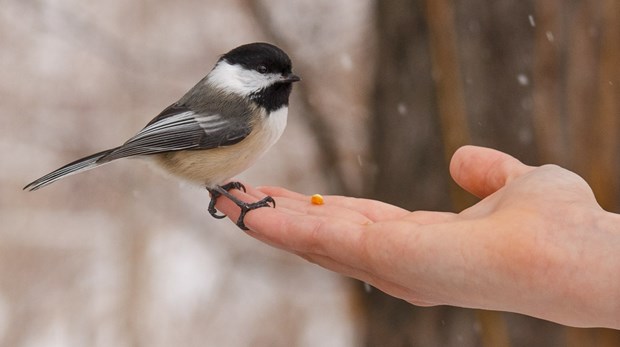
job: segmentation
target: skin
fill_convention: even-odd
[[[326,196],[324,205],[312,205],[308,196],[276,187],[253,188],[247,185],[248,193],[237,192],[233,193],[245,201],[254,201],[270,195],[276,200],[277,208],[263,208],[252,211],[245,218],[248,234],[263,242],[298,255],[327,269],[364,281],[389,294],[420,306],[446,305],[516,312],[572,326],[620,328],[620,215],[604,211],[598,204],[588,184],[576,174],[554,165],[535,167],[525,165],[509,155],[487,148],[464,146],[453,155],[449,172],[459,185],[483,200],[460,213],[425,211],[409,211],[378,201],[339,196]],[[220,199],[216,207],[236,222],[238,208],[227,199]]]

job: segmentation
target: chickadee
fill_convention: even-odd
[[[221,56],[211,71],[179,100],[165,109],[140,131],[121,146],[100,152],[72,162],[28,184],[24,189],[34,191],[67,176],[92,169],[120,158],[131,157],[148,157],[165,170],[173,175],[205,187],[212,196],[207,210],[213,217],[222,218],[226,216],[218,215],[214,204],[222,194],[233,201],[242,210],[236,225],[245,230],[244,217],[248,211],[276,203],[270,196],[253,203],[243,202],[228,192],[232,189],[246,189],[240,182],[223,183],[247,169],[267,150],[277,141],[283,132],[287,122],[288,102],[293,83],[301,80],[292,71],[291,61],[287,54],[276,46],[266,43],[251,43],[240,46]]]

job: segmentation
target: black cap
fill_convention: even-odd
[[[286,53],[276,46],[268,43],[260,42],[242,45],[236,48],[223,55],[219,60],[224,60],[230,64],[235,65],[240,65],[247,69],[256,70],[263,73],[279,73],[285,75],[289,75],[292,70],[291,60]]]

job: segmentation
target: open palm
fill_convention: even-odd
[[[411,212],[379,201],[339,196],[326,196],[324,205],[312,205],[308,196],[275,187],[249,188],[247,193],[234,193],[248,202],[269,195],[276,199],[277,209],[263,208],[248,213],[246,220],[250,235],[269,244],[296,254],[323,267],[366,282],[388,293],[417,305],[436,305],[441,304],[517,312],[576,326],[619,326],[620,305],[617,293],[620,283],[616,276],[620,263],[616,250],[620,248],[620,236],[617,231],[618,216],[600,209],[588,184],[574,173],[552,165],[537,167],[526,166],[511,156],[491,149],[467,146],[456,151],[450,166],[452,176],[463,188],[482,199],[479,203],[459,213],[424,211]],[[216,206],[235,221],[238,213],[234,205],[225,199]],[[616,233],[601,232],[601,225],[605,220],[615,227]]]

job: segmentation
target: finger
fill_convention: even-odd
[[[272,246],[297,254],[304,254],[307,259],[316,260],[321,259],[321,265],[350,276],[365,280],[387,291],[405,295],[396,289],[393,272],[401,267],[395,265],[394,258],[413,236],[415,231],[408,227],[406,231],[401,227],[405,220],[389,226],[374,228],[378,224],[362,225],[338,217],[322,215],[301,214],[296,210],[290,210],[284,207],[274,208],[262,208],[249,212],[245,218],[245,224],[249,229],[248,234]],[[239,209],[227,199],[221,201],[222,211],[227,212],[232,220],[238,219]],[[253,199],[249,194],[235,191],[234,194],[244,201]],[[417,216],[419,222],[428,222],[422,219],[432,213],[417,212],[411,215]],[[450,214],[437,213],[437,218],[444,218]],[[280,198],[279,201],[288,200]],[[230,211],[225,208],[230,207]]]
[[[246,183],[238,182],[243,184],[245,191],[234,189],[236,190],[230,190],[229,192],[234,195],[241,200],[249,203],[258,201],[268,196],[268,195]],[[236,204],[225,197],[219,197],[215,207],[220,211],[228,215],[234,212],[240,208]],[[281,203],[276,202],[277,207],[283,207]],[[288,212],[293,212],[292,210]],[[237,213],[238,216],[238,210]]]
[[[273,197],[276,202],[276,208],[285,208],[290,211],[295,211],[297,215],[304,214],[343,219],[358,224],[368,224],[374,222],[355,210],[345,208],[333,203],[317,205],[311,203],[310,196],[303,199],[299,199],[300,194],[292,192],[281,194],[293,198],[283,197],[280,195],[266,193],[249,187],[246,194],[239,192],[232,192],[236,197],[237,193],[241,199],[252,201],[253,199],[260,200],[268,195]],[[248,194],[249,198],[243,196]]]
[[[361,233],[362,225],[338,218],[332,218],[324,216],[308,215],[296,215],[288,213],[284,210],[278,209],[261,208],[250,212],[246,215],[245,224],[250,230],[249,234],[270,244],[289,251],[327,255],[336,255],[347,263],[354,263],[358,260],[357,255],[361,239]]]
[[[405,209],[375,200],[350,197],[332,195],[324,196],[324,207],[340,207],[354,211],[365,216],[370,220],[375,222],[399,218],[406,216],[410,212]],[[287,190],[279,187],[260,187],[259,190],[265,194],[272,196],[286,197],[297,201],[302,204],[297,206],[305,206],[310,203],[310,196],[305,195]]]
[[[357,210],[350,209],[334,204],[330,203],[328,199],[321,205],[312,204],[309,197],[306,201],[301,201],[280,197],[276,197],[277,206],[281,206],[291,211],[295,211],[299,214],[306,215],[311,215],[325,217],[333,219],[340,219],[359,224],[370,224],[374,222],[363,214],[356,211]]]
[[[377,274],[369,272],[364,269],[339,262],[327,256],[311,254],[296,253],[297,255],[314,264],[316,264],[324,268],[340,274],[349,277],[359,280],[379,289],[384,292],[396,297],[403,298],[419,306],[428,306],[430,303],[412,298],[411,290],[395,282],[383,278],[381,273]]]
[[[292,199],[309,201],[308,196],[303,194],[292,191],[281,187],[271,186],[263,186],[255,188],[259,191],[267,195],[273,196],[284,197]]]
[[[375,222],[362,213],[358,212],[358,209],[353,208],[349,208],[338,203],[331,197],[324,197],[324,203],[320,205],[316,205],[312,203],[310,197],[306,197],[306,199],[300,200],[281,197],[276,196],[275,199],[277,203],[277,206],[281,206],[293,211],[296,211],[301,214],[305,214],[343,219],[360,224],[367,224]]]
[[[375,222],[400,218],[405,216],[411,212],[399,207],[378,201],[369,199],[358,198],[339,196],[325,196],[325,206],[331,206],[332,204],[356,211],[371,220]]]
[[[346,217],[342,217],[342,211],[335,213],[329,211],[335,209],[318,209],[313,213],[308,213],[303,209],[296,207],[292,209],[288,207],[299,203],[293,200],[284,198],[276,198],[276,208],[259,208],[248,212],[245,217],[245,225],[256,234],[261,234],[260,239],[278,247],[294,251],[318,253],[317,249],[323,252],[332,244],[350,242],[356,240],[355,227],[369,223],[367,218],[353,211],[349,211]],[[215,205],[217,209],[228,216],[231,220],[236,221],[240,214],[240,209],[235,203],[224,197],[220,197]],[[264,193],[255,190],[247,186],[248,193],[232,189],[231,194],[243,201],[250,202],[262,197]],[[312,206],[308,201],[308,206],[320,208],[324,206]]]
[[[327,268],[365,281],[387,292],[412,302],[421,303],[440,302],[431,296],[420,296],[421,290],[411,291],[399,284],[403,273],[413,273],[422,280],[430,266],[429,261],[434,265],[437,261],[437,244],[445,244],[435,240],[436,233],[419,231],[412,222],[404,221],[390,221],[361,225],[339,218],[307,214],[291,214],[286,208],[260,208],[246,214],[245,223],[249,228],[248,234],[272,246],[300,255]],[[430,288],[427,292],[435,292],[434,283],[422,285],[421,289]],[[432,215],[420,212],[412,214],[422,220],[424,215]],[[438,213],[437,218],[446,218],[450,214]],[[238,213],[232,212],[231,218],[235,219]],[[409,264],[420,264],[415,267],[411,268]],[[245,195],[241,192],[235,192],[241,196]]]
[[[240,208],[232,201],[224,196],[220,196],[216,203],[216,209],[225,215],[233,221],[236,222],[241,212]],[[255,189],[250,186],[246,186],[247,192],[245,192],[238,190],[231,190],[230,193],[242,201],[249,203],[258,201],[267,196],[261,192]],[[278,209],[291,215],[300,215],[304,213],[289,209],[282,205],[280,198],[276,202],[276,206]],[[251,210],[248,214],[252,212]]]
[[[528,166],[511,156],[502,152],[492,149],[474,146],[465,146],[458,149],[453,156],[450,165],[450,172],[456,183],[469,192],[481,198],[483,198],[493,193],[512,180],[534,169],[534,167]]]
[[[358,268],[353,265],[344,264],[335,260],[328,256],[314,254],[295,252],[293,253],[308,261],[312,263],[345,276],[354,278],[365,282],[369,281],[371,276],[365,271]]]

